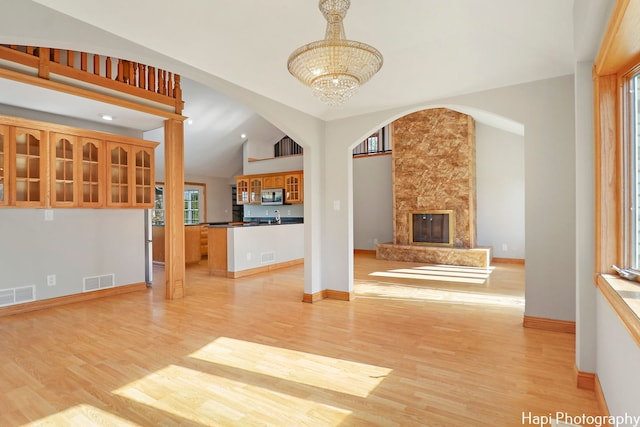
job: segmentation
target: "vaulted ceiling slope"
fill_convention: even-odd
[[[381,70],[344,106],[336,108],[327,107],[311,95],[310,91],[288,73],[286,63],[289,54],[299,46],[324,37],[325,23],[316,0],[227,0],[143,1],[113,0],[89,3],[85,0],[0,0],[0,42],[51,46],[81,50],[131,59],[178,72],[188,79],[199,80],[198,76],[208,76],[208,85],[215,81],[234,85],[323,120],[334,120],[402,106],[425,104],[432,100],[574,73],[575,60],[592,60],[613,0],[370,0],[353,0],[344,22],[347,38],[370,44],[381,51],[385,61]],[[205,87],[189,95],[186,115],[201,114],[188,106],[199,105],[198,96],[218,88]],[[225,138],[216,134],[191,143],[200,145],[217,143]],[[253,113],[240,105],[231,115],[235,118]],[[233,120],[229,120],[225,135],[234,135]],[[234,100],[224,99],[221,103],[230,111]]]
[[[345,108],[329,109],[311,96],[306,88],[288,74],[286,63],[289,54],[299,46],[324,37],[325,23],[315,0],[277,0],[263,1],[229,0],[218,1],[196,0],[177,2],[170,0],[141,1],[115,0],[88,3],[84,0],[35,0],[40,4],[267,97],[315,116],[326,119],[338,118],[472,92],[573,73],[574,54],[573,33],[573,0],[353,0],[345,20],[345,30],[348,38],[371,44],[383,53],[385,61],[382,69]]]

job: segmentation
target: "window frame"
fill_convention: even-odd
[[[630,135],[628,115],[629,87],[626,81],[640,69],[640,31],[636,24],[640,18],[640,2],[618,0],[615,6],[596,59],[593,71],[594,92],[595,156],[595,221],[596,285],[631,334],[636,343],[640,346],[640,301],[629,297],[637,290],[637,284],[621,278],[614,273],[612,265],[627,266],[629,261],[628,238],[630,216],[628,194],[629,181],[628,144]]]
[[[184,182],[184,194],[190,191],[198,191],[199,197],[198,203],[199,219],[197,223],[188,222],[184,221],[187,210],[183,208],[183,217],[184,225],[191,225],[195,224],[206,223],[206,184],[197,182]],[[153,225],[164,225],[165,216],[164,215],[164,193],[160,202],[161,208],[156,208],[157,200],[154,203],[154,208],[152,208],[152,221]],[[154,188],[161,187],[164,189],[164,182],[156,182]],[[161,217],[162,219],[161,223],[155,221],[155,217]],[[183,204],[188,201],[183,198]],[[159,212],[163,212],[160,216]]]

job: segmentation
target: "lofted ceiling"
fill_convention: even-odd
[[[111,0],[104,2],[81,0],[0,0],[3,10],[0,20],[0,43],[44,45],[54,42],[58,47],[86,50],[90,44],[93,52],[117,56],[125,52],[136,52],[139,56],[131,59],[150,64],[183,64],[198,73],[182,73],[186,115],[193,119],[193,124],[185,126],[186,173],[197,175],[232,176],[241,166],[240,149],[242,132],[259,140],[278,140],[282,133],[244,105],[223,95],[214,88],[196,82],[200,73],[215,77],[323,120],[335,120],[396,107],[425,104],[438,99],[531,81],[572,74],[576,60],[593,56],[611,0],[562,0],[353,0],[344,22],[347,38],[364,42],[381,50],[385,61],[381,70],[345,106],[332,108],[324,105],[287,72],[286,62],[289,54],[299,46],[324,37],[325,21],[318,9],[318,0],[187,0],[180,2],[165,0]],[[0,103],[12,103],[7,97],[0,95]],[[576,17],[580,18],[580,26],[573,25]]]

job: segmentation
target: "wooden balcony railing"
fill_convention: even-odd
[[[164,70],[127,60],[102,56],[95,54],[70,50],[28,46],[0,44],[0,60],[10,61],[25,66],[34,68],[40,78],[51,79],[52,74],[58,75],[152,101],[172,108],[176,114],[181,114],[183,107],[182,92],[180,84],[180,76]]]

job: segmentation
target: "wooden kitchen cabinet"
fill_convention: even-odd
[[[236,177],[236,200],[237,204],[245,204],[249,203],[249,178],[245,177]]]
[[[50,207],[73,207],[78,206],[78,188],[80,181],[77,176],[79,165],[78,140],[77,136],[51,132],[50,137],[50,192]]]
[[[132,167],[129,146],[113,142],[109,142],[107,146],[108,148],[108,157],[107,169],[108,173],[107,198],[107,205],[111,207],[127,207],[130,203],[130,182]]]
[[[104,142],[101,140],[82,137],[78,145],[79,151],[78,157],[79,161],[78,182],[79,180],[79,205],[83,207],[100,207],[104,205],[105,194],[104,177],[104,167],[105,161]]]
[[[303,170],[297,171],[254,175],[236,176],[236,200],[237,204],[261,204],[261,198],[260,189],[274,189],[283,188],[285,191],[285,203],[303,203],[304,199],[303,194]]]
[[[263,187],[262,184],[262,177],[252,177],[250,180],[250,188],[249,203],[254,204],[261,204],[261,191]]]
[[[83,207],[107,207],[152,208],[154,200],[154,150],[158,143],[128,137],[19,118],[0,116],[0,207],[60,208]],[[104,137],[114,138],[107,142]]]
[[[154,204],[154,183],[153,148],[126,144],[108,141],[107,146],[107,206],[114,207],[125,207],[152,208]]]
[[[285,199],[286,203],[303,203],[303,198],[302,173],[294,173],[292,174],[286,174],[284,178],[285,179],[285,183],[284,187],[285,191]]]
[[[263,177],[263,188],[267,189],[271,189],[284,188],[284,176],[282,175],[271,175]]]
[[[45,174],[46,168],[46,132],[36,129],[17,127],[10,129],[10,144],[13,157],[9,162],[15,166],[10,170],[11,185],[9,189],[9,199],[15,207],[45,207],[46,197],[46,178]]]
[[[134,192],[132,196],[134,207],[143,207],[152,208],[154,204],[155,187],[154,170],[154,161],[153,163],[154,153],[153,148],[132,146],[132,151],[134,162],[134,184],[133,188]]]

